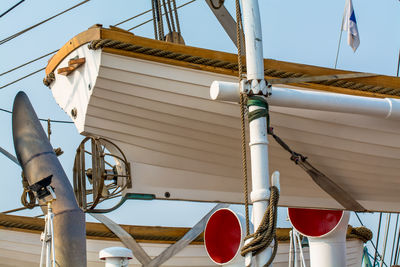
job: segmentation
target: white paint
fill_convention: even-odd
[[[81,133],[102,136],[116,142],[124,152],[132,166],[134,184],[131,192],[155,194],[157,198],[165,199],[164,193],[168,191],[171,195],[170,199],[177,199],[197,201],[219,201],[233,203],[243,203],[242,191],[240,141],[240,115],[236,104],[210,100],[210,84],[215,80],[230,82],[238,81],[236,77],[101,52],[101,60],[94,62],[95,56],[87,56],[87,64],[99,64],[91,96],[85,99],[73,95],[79,91],[87,91],[87,85],[82,78],[75,84],[66,84],[59,78],[52,85],[52,91],[58,103],[63,103],[64,99],[69,99],[69,105],[62,107],[69,114],[69,106],[81,106],[87,111],[82,125],[75,123]],[[359,196],[358,201],[365,207],[372,210],[399,211],[400,196],[393,185],[399,183],[398,175],[400,124],[392,120],[362,115],[294,108],[272,106],[270,111],[272,127],[294,150],[307,155],[311,163],[352,194]],[[279,169],[282,175],[280,205],[284,206],[341,209],[340,205],[313,183],[307,174],[289,160],[289,154],[281,149],[274,140],[269,145],[271,170]],[[383,182],[370,187],[376,180],[377,174]],[[55,94],[53,90],[66,93]],[[89,53],[98,53],[90,49]]]
[[[348,113],[358,114],[378,117],[386,119],[400,120],[400,100],[391,98],[375,98],[323,92],[301,90],[273,87],[272,90],[272,95],[268,97],[268,101],[271,106],[275,106],[292,108]],[[215,100],[234,102],[239,102],[239,87],[237,83],[223,82],[214,82],[210,88],[210,97]]]
[[[25,232],[0,229],[0,262],[7,266],[11,266],[38,267],[40,260],[40,234]],[[203,245],[189,245],[176,255],[165,263],[162,267],[171,267],[175,266],[184,267],[210,267],[215,265],[208,257]],[[88,267],[104,267],[104,263],[99,260],[99,251],[105,248],[115,246],[123,246],[122,242],[99,239],[89,239],[87,241],[87,253]],[[363,248],[363,243],[357,239],[349,239],[347,242],[347,267],[361,267],[361,255]],[[279,243],[278,252],[274,262],[274,267],[288,267],[289,242]],[[158,255],[167,248],[171,244],[140,243],[150,257],[154,257]],[[140,267],[141,265],[135,258],[130,261],[130,267]],[[307,247],[304,250],[306,264],[309,264],[309,251]]]
[[[103,249],[99,252],[99,256],[100,260],[104,260],[105,262],[105,267],[127,267],[129,264],[129,259],[133,259],[133,255],[131,250],[124,247],[110,247],[108,248]]]
[[[243,27],[245,37],[246,51],[246,55],[247,79],[255,83],[259,81],[264,80],[264,67],[263,56],[262,35],[260,14],[259,9],[258,0],[242,0],[241,2],[243,18]],[[258,85],[254,84],[254,88]]]
[[[266,117],[262,117],[249,122],[250,140],[251,168],[252,191],[250,197],[253,204],[252,216],[255,232],[261,223],[268,206],[270,193],[269,190],[270,185],[269,176],[268,145],[266,121]],[[264,78],[264,69],[261,22],[259,9],[258,0],[242,0],[243,23],[246,48],[246,75],[251,87],[251,91],[256,94],[261,91],[265,93],[266,84]],[[253,266],[264,266],[269,260],[272,254],[272,248],[268,247],[256,255],[253,259]],[[264,109],[264,107],[249,106],[249,112],[259,109]]]
[[[320,237],[308,237],[310,250],[310,259],[311,267],[331,267],[346,266],[346,235],[350,214],[348,211],[344,211],[341,219],[337,226],[331,231],[325,235]]]
[[[60,63],[54,71],[55,75],[55,81],[50,86],[54,97],[57,103],[67,114],[75,124],[79,132],[83,132],[85,121],[87,108],[87,104],[90,100],[91,95],[92,95],[98,73],[101,60],[101,50],[90,50],[86,44],[73,51],[64,59]],[[85,58],[85,63],[78,68],[69,75],[67,76],[58,74],[57,72],[58,68],[68,67],[68,61],[76,57],[81,58]],[[75,119],[71,114],[71,110],[75,108],[77,111],[77,116]]]
[[[270,185],[269,176],[268,153],[268,144],[267,133],[266,120],[263,116],[262,118],[257,119],[250,122],[250,141],[251,167],[252,190],[250,197],[253,204],[253,219],[254,229],[256,230],[261,223],[269,202],[270,193],[269,189]],[[255,266],[264,266],[268,261],[272,253],[272,248],[268,248],[256,255],[255,260]],[[254,106],[249,106],[249,112],[259,109],[263,109],[262,107]]]

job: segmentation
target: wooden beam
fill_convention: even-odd
[[[68,66],[70,67],[59,68],[57,71],[58,74],[62,75],[67,76],[72,73],[75,69],[76,68],[72,67]]]
[[[88,30],[79,34],[68,42],[59,50],[55,56],[51,58],[46,68],[46,75],[55,70],[62,60],[71,52],[81,46],[93,40],[102,39],[110,39],[124,42],[145,47],[153,48],[195,56],[237,63],[237,55],[228,53],[181,45],[141,37],[128,33],[115,30],[101,28],[99,24]],[[265,59],[264,64],[265,68],[279,71],[299,73],[309,76],[335,75],[342,74],[349,74],[355,72],[312,66],[303,64],[286,62],[269,59]],[[104,48],[103,51],[116,54],[144,59],[167,64],[175,65],[229,75],[237,76],[237,71],[231,70],[184,62],[177,60],[153,56],[127,51],[109,48]],[[388,97],[384,94],[347,89],[340,87],[309,83],[302,83],[293,84],[296,86],[324,91],[328,91],[347,94],[374,97]],[[400,78],[381,75],[376,76],[352,78],[352,82],[359,82],[367,85],[387,87],[387,88],[400,89]],[[268,79],[276,79],[276,77],[265,77]]]
[[[73,59],[69,60],[68,65],[75,68],[75,69],[79,67],[84,64],[86,60],[85,59],[84,57],[82,58]]]

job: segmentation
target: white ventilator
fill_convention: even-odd
[[[105,267],[127,267],[129,264],[129,260],[133,258],[133,255],[131,250],[123,247],[111,247],[103,249],[99,253],[99,259],[105,261]]]

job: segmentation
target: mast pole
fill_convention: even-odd
[[[400,63],[400,48],[399,51],[398,59],[397,68],[397,77],[399,77]]]
[[[334,68],[336,69],[337,68],[337,64],[340,50],[342,36],[343,30],[344,20],[347,8],[347,4],[349,0],[346,0],[345,4],[344,13],[343,11],[342,21],[340,29],[340,35],[338,43],[337,51],[336,56]]]
[[[253,204],[253,211],[252,218],[255,231],[257,230],[261,223],[269,203],[270,189],[268,158],[267,122],[265,117],[261,117],[250,122],[249,126],[250,136],[250,143],[252,187],[252,191],[250,197]],[[247,84],[250,87],[247,93],[257,94],[268,91],[264,76],[263,45],[262,38],[261,23],[258,0],[241,0],[243,16],[243,25],[245,38],[246,52]],[[257,254],[253,259],[253,266],[264,266],[270,258],[272,253],[272,248],[268,247],[263,251]],[[265,109],[264,107],[250,106],[249,112],[259,109]]]
[[[240,85],[236,83],[227,85],[231,94],[238,96],[239,90],[244,93],[250,95],[269,95],[267,83],[264,78],[264,69],[263,48],[261,23],[258,0],[241,0],[243,20],[243,26],[245,38],[247,79],[242,79]],[[266,117],[262,116],[249,122],[251,163],[252,189],[250,196],[253,206],[252,219],[255,232],[261,223],[269,203],[270,191],[270,181],[269,174],[268,153],[267,122]],[[250,252],[246,256],[246,266],[259,267],[263,266],[267,264],[272,255],[272,242],[271,246],[258,253],[255,257],[251,258]],[[210,89],[210,93],[211,99],[229,101],[228,99],[221,99],[217,97],[213,97],[215,84],[217,88],[218,86],[216,95],[218,95],[220,81],[214,81]],[[279,187],[279,173],[273,174],[273,185]],[[266,109],[265,107],[255,106],[249,106],[249,112],[259,109]],[[249,238],[246,242],[251,240]]]

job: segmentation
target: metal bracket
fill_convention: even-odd
[[[217,9],[213,8],[213,4],[210,2],[214,0],[205,0],[211,10],[229,37],[235,45],[237,48],[238,46],[237,42],[236,27],[236,22],[225,7],[224,5]],[[241,45],[241,49],[243,56],[245,53],[245,48],[244,50],[243,39],[240,45]]]
[[[272,93],[272,88],[270,84],[265,79],[259,80],[251,80],[251,81],[244,79],[242,79],[239,84],[240,90],[240,92],[250,95],[263,95],[267,97],[271,95]]]

